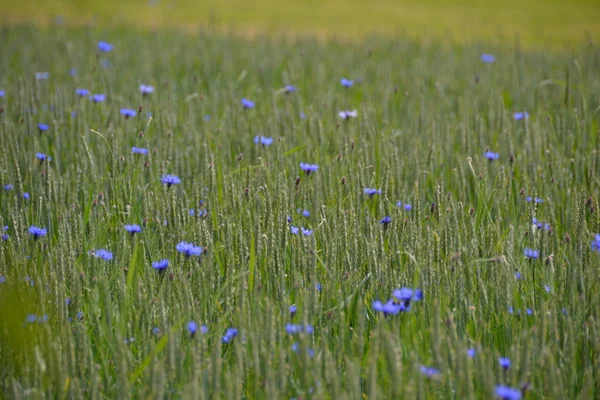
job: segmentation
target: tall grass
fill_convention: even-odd
[[[563,55],[477,45],[450,48],[432,43],[373,38],[357,44],[260,38],[253,41],[207,34],[187,38],[167,33],[143,34],[89,30],[8,28],[0,36],[1,141],[0,183],[14,187],[0,192],[0,221],[9,237],[0,244],[0,387],[4,398],[332,398],[493,398],[496,384],[522,389],[526,398],[599,398],[600,255],[589,245],[598,231],[600,58],[596,47],[583,46]],[[374,310],[374,300],[386,302],[399,287],[421,288],[425,297],[406,312],[387,316]],[[175,250],[182,240],[205,248],[201,256],[186,257]],[[74,93],[78,87],[106,95],[106,101],[97,104]],[[310,324],[315,332],[289,335],[285,324]],[[162,174],[179,175],[182,184],[169,187],[160,183]],[[27,231],[31,225],[48,228],[48,234],[35,240]],[[307,175],[298,167],[301,162],[319,164],[318,172]],[[107,262],[93,255],[98,248],[111,251],[115,258]],[[341,120],[338,111],[356,109],[359,117]],[[151,264],[169,258],[167,271],[158,273]],[[100,39],[115,45],[109,54],[97,50]],[[255,135],[274,138],[270,147],[254,143]],[[224,344],[222,338],[228,328],[237,328],[238,335]],[[493,65],[479,61],[483,51],[497,56]],[[292,234],[289,225],[313,230],[312,235]],[[123,224],[139,224],[143,231],[131,236]],[[156,92],[142,97],[139,84],[153,85]],[[540,251],[538,259],[525,259],[525,247]],[[513,365],[504,371],[497,358],[510,357]],[[440,373],[428,378],[420,366],[434,367]],[[123,118],[120,108],[136,109],[136,117]],[[485,151],[499,152],[499,160],[490,161],[483,156]],[[256,108],[243,109],[241,98],[254,100]],[[52,162],[39,162],[36,151],[52,156]],[[147,155],[132,154],[132,146],[150,149]],[[354,79],[354,87],[343,88],[340,78]],[[515,121],[513,113],[527,110],[529,117]],[[382,194],[364,195],[365,187],[380,189]],[[48,80],[36,80],[35,72],[49,72]],[[198,324],[195,336],[188,331],[190,320]],[[295,85],[296,92],[285,92],[284,85]],[[39,132],[38,123],[48,124],[48,131]],[[412,205],[411,211],[397,205],[398,201]],[[387,229],[378,221],[390,215]]]

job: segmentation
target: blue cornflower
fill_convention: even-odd
[[[339,110],[338,115],[341,119],[348,120],[351,118],[356,118],[358,115],[357,110],[352,110],[354,111],[345,110],[347,111],[340,111]]]
[[[146,95],[150,94],[154,92],[154,88],[153,86],[141,84],[139,88],[140,91],[142,95]]]
[[[66,306],[70,306],[71,302],[71,299],[70,298],[66,298],[65,300],[65,304]]]
[[[284,88],[287,93],[295,92],[296,90],[296,88],[294,86],[290,85],[286,85],[285,88]]]
[[[185,254],[187,257],[194,256],[198,256],[202,254],[203,250],[203,248],[199,246],[195,246],[194,244],[185,242],[184,240],[176,245],[176,250],[181,253]]]
[[[241,101],[241,103],[245,109],[250,109],[255,107],[255,103],[254,102],[249,100],[245,98],[242,98]]]
[[[476,349],[474,348],[469,348],[467,351],[467,356],[470,358],[474,358],[476,354]]]
[[[175,175],[165,174],[166,175],[162,175],[161,180],[162,183],[165,184],[169,187],[171,187],[173,185],[179,184],[182,182],[181,181],[179,177]]]
[[[238,330],[235,328],[228,328],[226,331],[226,332],[222,338],[222,343],[228,344],[229,343],[233,340],[234,337],[238,335]]]
[[[97,249],[99,250],[95,250],[92,255],[93,255],[98,258],[102,259],[106,261],[109,261],[113,259],[113,255],[112,252],[109,251],[104,249]]]
[[[46,161],[48,162],[52,161],[52,158],[43,153],[37,152],[36,154],[36,158],[42,162]]]
[[[122,115],[126,118],[133,117],[135,117],[137,114],[136,110],[124,108],[121,108],[120,113]]]
[[[254,141],[255,144],[259,144],[259,143],[264,146],[270,146],[273,142],[273,138],[261,136],[255,136]]]
[[[393,291],[393,297],[401,301],[404,306],[408,308],[411,301],[419,301],[423,299],[423,293],[421,289],[414,289],[403,287]]]
[[[421,373],[422,373],[428,377],[435,377],[439,375],[440,374],[439,370],[436,369],[432,367],[421,366],[420,369]]]
[[[299,333],[303,333],[312,334],[313,332],[313,327],[310,325],[294,324],[288,323],[285,328],[286,332],[291,335],[294,335]]]
[[[84,313],[82,311],[78,311],[80,312],[77,312],[76,317],[78,320],[82,320],[84,317]]]
[[[295,235],[299,233],[299,228],[292,226],[290,226],[290,232]]]
[[[383,225],[385,227],[387,227],[388,224],[392,222],[391,217],[387,216],[385,217],[378,222]]]
[[[297,311],[297,306],[294,304],[289,307],[289,311],[292,318],[293,318],[295,314]]]
[[[45,228],[41,228],[34,225],[31,225],[28,230],[30,234],[34,236],[36,239],[47,235],[47,229]]]
[[[515,278],[517,281],[521,279],[522,278],[522,274],[520,272],[516,271],[514,273]]]
[[[160,332],[160,329],[158,327],[154,327],[153,329],[152,327],[152,333],[157,336]]]
[[[315,287],[318,292],[321,292],[322,290],[322,285],[319,283],[317,283]]]
[[[403,207],[405,211],[411,211],[412,209],[412,205],[407,203],[405,203]]]
[[[203,119],[205,120],[203,121],[209,121],[211,120],[211,116],[207,114],[208,115],[205,115]]]
[[[0,98],[4,97],[5,95],[5,91],[4,90],[0,90]]]
[[[308,217],[310,216],[310,212],[308,210],[304,209],[302,212],[302,214],[304,217]]]
[[[345,78],[341,78],[340,82],[344,87],[348,88],[353,86],[354,82],[355,81],[351,80]]]
[[[40,132],[47,131],[49,128],[50,127],[46,124],[40,123],[38,125],[38,129]]]
[[[509,314],[513,314],[514,312],[513,307],[508,307],[508,312]]]
[[[594,240],[592,241],[591,246],[591,250],[593,251],[600,252],[600,234],[595,234]],[[7,185],[8,186],[13,186],[11,185]],[[6,188],[6,186],[5,185],[5,190]],[[10,190],[9,188],[8,190]]]
[[[69,75],[72,76],[76,76],[77,74],[77,70],[75,68],[71,68],[69,71]]]
[[[102,52],[108,52],[112,51],[114,46],[111,44],[107,42],[103,41],[99,41],[97,47],[98,45],[98,49]]]
[[[26,318],[26,322],[29,323],[35,323],[37,321],[37,317],[36,314],[27,314]]]
[[[487,159],[491,161],[499,159],[500,156],[499,153],[495,153],[490,151],[488,151],[484,153],[484,155]]]
[[[299,115],[300,119],[304,119],[306,118],[306,114],[304,112],[300,112],[300,113]]]
[[[368,195],[368,196],[372,198],[373,196],[377,194],[382,194],[381,189],[377,190],[379,189],[369,188],[365,188],[364,191],[364,193]]]
[[[381,312],[385,315],[395,315],[401,312],[407,311],[403,303],[398,304],[391,300],[390,299],[387,303],[383,303],[378,300],[373,302],[373,308],[375,312]]]
[[[530,308],[526,308],[526,311],[527,315],[532,315],[533,313],[532,309]]]
[[[550,293],[551,292],[551,288],[547,285],[544,285],[544,288],[547,293]]]
[[[132,153],[137,154],[145,155],[148,153],[148,149],[144,148],[136,147],[135,146],[131,148],[132,152]]]
[[[76,89],[76,94],[83,97],[88,96],[89,92],[89,90],[85,89]]]
[[[313,234],[313,230],[309,230],[304,228],[305,227],[301,227],[301,231],[304,236],[309,236]]]
[[[6,278],[4,276],[0,275],[0,283],[4,283],[6,280]]]
[[[522,396],[521,390],[507,386],[503,385],[498,385],[495,389],[495,393],[497,397],[503,400],[520,400]]]
[[[319,168],[319,166],[315,164],[301,163],[300,164],[300,168],[304,171],[305,171],[308,176],[311,172],[317,172]]]
[[[529,116],[528,112],[517,112],[513,114],[515,120],[521,120],[525,118],[526,120]]]
[[[7,185],[3,185],[5,186],[3,187],[5,191],[11,191],[14,187],[14,185],[12,184],[5,184]]]
[[[49,78],[49,72],[38,72],[36,73],[35,74],[35,79],[38,80],[48,80]]]
[[[543,203],[544,200],[540,198],[533,198],[530,196],[529,196],[524,199],[528,202],[530,202],[535,201],[533,202],[540,204],[538,203]]]
[[[142,230],[140,226],[136,224],[127,224],[125,225],[124,226],[125,230],[126,230],[133,235],[133,234],[141,232],[141,230]]]
[[[490,54],[483,53],[480,57],[480,60],[485,63],[494,63],[496,60],[495,56],[494,56]]]
[[[30,194],[28,192],[24,192],[22,195],[23,199],[26,200],[30,199]]]
[[[152,262],[152,267],[157,270],[160,271],[164,270],[168,267],[169,263],[169,260],[167,259],[163,259],[163,260]]]
[[[194,336],[197,330],[197,326],[196,322],[192,321],[189,321],[187,325],[188,332],[193,336]]]
[[[525,248],[524,250],[524,254],[526,258],[532,259],[536,259],[539,258],[539,252],[538,250],[534,250],[529,248]]]
[[[98,103],[106,101],[105,100],[105,95],[103,94],[93,94],[90,98],[94,103]]]
[[[4,233],[3,235],[2,233],[1,239],[4,241],[6,241],[10,239],[10,236],[8,234]]]
[[[498,360],[500,366],[505,370],[509,369],[511,365],[511,360],[507,357],[500,357]]]

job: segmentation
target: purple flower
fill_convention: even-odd
[[[524,254],[526,258],[531,259],[535,259],[539,258],[539,252],[538,250],[534,250],[529,248],[525,248],[524,250]]]
[[[338,114],[341,119],[348,120],[351,118],[356,118],[358,115],[357,110],[350,111],[346,110],[347,111],[342,111],[338,112]]]
[[[75,68],[71,68],[69,72],[69,75],[72,76],[76,76],[77,74],[77,70]]]
[[[292,226],[290,226],[290,232],[295,235],[297,235],[299,232],[299,228]]]
[[[373,309],[377,312],[381,312],[385,315],[395,315],[401,312],[408,311],[408,310],[403,303],[396,303],[392,300],[390,300],[386,303],[382,303],[382,302],[378,300],[373,302]]]
[[[544,200],[540,198],[533,198],[530,196],[529,196],[524,199],[528,202],[530,202],[535,201],[533,202],[540,204],[538,203],[543,203]]]
[[[235,337],[238,335],[238,330],[235,328],[228,328],[226,331],[226,332],[222,338],[222,343],[226,344],[230,343],[233,339]]]
[[[166,174],[161,176],[161,182],[169,187],[171,187],[173,185],[180,184],[181,182],[180,178],[178,177],[179,176]]]
[[[0,98],[3,98],[5,96],[5,92],[4,90],[0,90]]]
[[[38,126],[38,130],[41,132],[49,130],[49,126],[45,124],[41,123],[39,123]]]
[[[383,225],[385,227],[387,227],[388,224],[391,223],[391,217],[387,216],[385,217],[378,222]]]
[[[381,189],[377,190],[379,189],[369,188],[365,188],[364,191],[364,193],[368,195],[371,199],[374,195],[378,194],[382,194]]]
[[[196,246],[191,243],[188,243],[184,241],[182,241],[176,245],[176,249],[177,251],[186,255],[186,257],[194,256],[198,256],[202,254],[203,250],[203,248],[199,246]]]
[[[294,335],[300,333],[312,334],[313,332],[313,327],[310,325],[294,324],[288,323],[285,328],[286,332],[291,335]]]
[[[499,363],[501,367],[505,370],[509,369],[511,365],[511,360],[507,357],[500,357],[498,360]]]
[[[241,103],[245,109],[250,109],[255,107],[255,103],[254,102],[249,100],[245,98],[242,98],[241,101]]]
[[[37,152],[35,157],[43,163],[45,161],[49,162],[52,161],[52,158],[43,153]]]
[[[315,164],[300,163],[300,168],[304,171],[305,171],[308,176],[311,172],[317,172],[319,168],[319,166]]]
[[[495,56],[494,56],[490,54],[483,53],[480,57],[480,60],[485,63],[494,63],[496,60]]]
[[[146,95],[150,94],[154,92],[154,88],[153,86],[141,84],[139,88],[140,92],[142,95]]]
[[[289,307],[289,310],[291,318],[293,318],[295,315],[297,311],[297,306],[294,304]]]
[[[301,227],[301,231],[304,236],[309,236],[313,234],[313,230],[309,230],[304,228],[305,227]]]
[[[138,225],[134,224],[128,225],[130,224],[125,224],[124,227],[129,233],[133,234],[141,232],[142,228]]]
[[[255,144],[259,144],[259,143],[264,146],[270,146],[273,142],[273,138],[270,138],[262,136],[255,136],[254,141]]]
[[[490,151],[488,151],[484,153],[484,155],[487,159],[491,161],[499,159],[500,156],[499,153],[495,153]]]
[[[188,332],[189,332],[191,336],[194,336],[197,330],[197,326],[196,322],[192,321],[189,321],[187,325]]]
[[[36,73],[35,74],[35,79],[38,80],[48,80],[49,78],[49,72],[38,72]]]
[[[103,94],[93,94],[90,98],[94,103],[98,103],[106,101],[105,100],[105,95]],[[121,112],[122,114],[122,109]]]
[[[102,52],[108,52],[112,51],[114,46],[111,44],[103,41],[99,41],[101,42],[98,42],[98,49]]]
[[[148,153],[148,149],[144,148],[136,147],[132,147],[132,153],[137,154],[146,155]]]
[[[311,216],[310,215],[310,212],[308,210],[304,209],[302,212],[302,216],[307,217]],[[300,212],[299,209],[298,212]]]
[[[515,278],[517,281],[521,279],[522,278],[522,274],[520,272],[516,271],[514,273]]]
[[[470,358],[474,358],[476,354],[476,349],[474,348],[469,348],[467,351],[467,356]]]
[[[33,237],[37,239],[37,238],[42,237],[47,235],[47,229],[45,228],[41,228],[34,225],[31,225],[28,230],[28,231]]]
[[[503,385],[498,385],[495,389],[495,393],[497,397],[503,400],[520,400],[522,395],[521,391],[518,389]]]
[[[529,116],[528,112],[517,112],[513,114],[515,120],[518,120],[527,119]]]
[[[348,88],[353,86],[354,82],[355,81],[351,80],[345,78],[341,78],[340,82],[344,87]]]
[[[439,370],[436,369],[432,367],[421,366],[420,369],[421,373],[430,378],[438,376],[440,374]]]
[[[100,250],[96,250],[91,254],[94,256],[98,258],[102,259],[106,261],[109,261],[113,259],[113,255],[110,251],[103,249],[98,249]]]
[[[152,267],[155,269],[159,271],[163,271],[164,270],[168,267],[169,263],[169,260],[167,259],[163,259],[163,260],[152,262]]]
[[[132,109],[123,108],[120,110],[120,114],[122,115],[126,118],[134,117],[138,114],[137,113],[136,111]]]
[[[284,88],[287,93],[295,92],[296,90],[296,88],[294,86],[290,85],[286,85],[285,88]]]
[[[76,94],[82,97],[87,96],[89,94],[89,90],[85,89],[76,89]]]
[[[412,205],[407,203],[404,203],[404,204],[400,201],[399,201],[396,203],[397,207],[402,208],[406,211],[408,211],[412,210]]]

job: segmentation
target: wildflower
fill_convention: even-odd
[[[514,273],[515,278],[517,281],[521,279],[522,278],[522,274],[520,272],[516,271]]]
[[[270,138],[262,136],[255,136],[254,141],[255,144],[259,144],[259,143],[264,146],[270,146],[273,142],[273,138]]]
[[[315,287],[318,292],[321,292],[322,290],[322,285],[319,283],[317,283]]]
[[[507,357],[500,357],[498,360],[499,364],[504,370],[508,370],[510,368],[511,364],[511,360]]]
[[[551,292],[551,288],[547,285],[544,285],[544,288],[547,293],[550,293]]]
[[[103,94],[93,94],[90,98],[94,103],[98,103],[106,101],[105,100],[105,95]],[[121,113],[123,113],[122,111],[121,109]]]
[[[440,374],[439,370],[436,369],[432,367],[421,366],[420,369],[421,373],[430,378],[438,376]]]
[[[517,112],[513,114],[515,120],[521,120],[525,118],[526,120],[529,116],[528,112]]]
[[[88,95],[89,94],[89,90],[85,89],[76,89],[76,94],[82,97],[84,97]]]
[[[539,258],[539,252],[538,250],[534,250],[529,248],[525,248],[524,250],[524,254],[526,258],[531,259],[535,259]]]
[[[12,184],[8,184],[4,185],[4,190],[7,191],[11,191],[14,187],[14,185]]]
[[[6,280],[6,278],[4,276],[0,275],[0,283],[4,283]]]
[[[205,115],[203,119],[205,120],[203,121],[209,121],[211,120],[211,116],[207,114],[208,115]]]
[[[421,289],[414,289],[403,287],[393,291],[393,297],[402,302],[402,303],[408,310],[411,301],[419,301],[423,299],[423,294]]]
[[[255,107],[255,103],[245,98],[242,98],[241,101],[242,106],[243,104],[244,109],[250,109]]]
[[[520,390],[518,389],[503,385],[498,385],[495,389],[495,393],[497,397],[503,400],[520,400],[522,395]]]
[[[513,314],[514,312],[513,307],[508,307],[508,312],[509,314]]]
[[[305,227],[301,227],[301,231],[304,236],[309,236],[313,234],[313,230],[309,230],[304,228]]]
[[[49,72],[38,72],[36,73],[35,74],[35,79],[38,80],[48,80],[49,78]]]
[[[495,153],[490,151],[488,151],[484,153],[484,155],[487,159],[491,161],[499,159],[500,156],[499,153]]]
[[[104,41],[99,41],[97,46],[100,51],[103,52],[108,52],[112,51],[114,46],[111,44]]]
[[[35,157],[43,163],[45,161],[49,162],[53,160],[52,159],[51,157],[46,155],[47,154],[37,152]]]
[[[23,199],[25,200],[29,200],[30,198],[30,194],[28,192],[24,192],[22,195]]]
[[[65,305],[68,306],[71,304],[71,300],[70,298],[66,298],[65,301]]]
[[[163,271],[164,270],[168,267],[169,263],[169,260],[167,259],[163,259],[163,260],[152,262],[152,267],[155,269],[159,271]]]
[[[26,322],[29,323],[33,323],[37,321],[37,317],[36,314],[27,314],[26,318]]]
[[[193,256],[197,256],[201,255],[203,251],[203,247],[193,245],[192,243],[188,243],[184,241],[182,241],[176,245],[176,250],[181,253],[185,254],[188,257]]]
[[[49,128],[49,126],[45,124],[41,123],[38,124],[38,129],[40,132],[47,131]]]
[[[132,153],[137,154],[145,155],[148,153],[148,149],[144,148],[136,147],[135,146],[131,148],[132,152]]]
[[[6,241],[10,239],[10,236],[8,234],[4,233],[3,235],[2,233],[1,239],[4,241]]]
[[[385,217],[378,222],[384,226],[384,228],[387,227],[388,224],[391,223],[391,217],[387,216]]]
[[[125,118],[134,117],[138,114],[137,113],[134,109],[121,108],[120,112],[121,116],[122,114]]]
[[[290,232],[295,235],[297,235],[299,232],[299,228],[292,226],[290,226]]]
[[[203,334],[206,334],[208,331],[208,327],[206,325],[202,325],[200,328],[200,332]]]
[[[47,235],[47,229],[45,228],[41,228],[34,225],[31,225],[28,230],[30,234],[34,236],[36,239]]]
[[[162,175],[161,180],[162,183],[165,184],[169,187],[171,187],[173,185],[179,184],[182,182],[181,181],[179,177],[175,175],[165,174],[166,175]]]
[[[469,348],[467,351],[467,356],[470,358],[474,358],[476,354],[476,349],[474,348]]]
[[[358,115],[357,110],[350,111],[346,110],[347,111],[340,111],[338,114],[340,118],[344,120],[348,120],[351,118],[356,118]]]
[[[289,308],[289,310],[291,318],[293,318],[295,316],[297,309],[296,305],[291,305]]]
[[[381,189],[378,190],[373,188],[365,188],[364,191],[364,193],[368,195],[371,199],[375,194],[381,194]]]
[[[408,311],[403,303],[398,304],[391,300],[386,303],[382,303],[382,302],[378,300],[373,302],[373,308],[375,312],[381,312],[385,315],[395,315],[401,312]]]
[[[286,332],[291,335],[294,335],[299,333],[303,333],[312,334],[313,332],[313,327],[310,325],[294,324],[288,323],[285,328]]]
[[[494,56],[490,54],[483,53],[480,57],[480,60],[485,63],[494,63],[496,60],[495,56]]]
[[[133,343],[135,340],[134,336],[129,338],[125,337],[124,339],[124,343],[127,344],[125,345]]]
[[[152,327],[152,332],[154,335],[158,335],[160,333],[160,329],[158,327],[154,327],[153,329]]]
[[[113,259],[113,255],[112,252],[109,251],[104,249],[98,249],[100,250],[95,250],[92,255],[98,258],[102,259],[106,261],[109,261]]]
[[[526,311],[527,315],[531,315],[533,314],[533,310],[532,312],[531,308],[526,308]]]
[[[340,82],[344,87],[348,88],[353,86],[354,82],[353,80],[349,80],[345,78],[341,78]]]
[[[127,225],[124,225],[125,230],[126,230],[133,235],[133,234],[141,232],[141,227],[138,225],[134,224],[128,225],[130,224],[125,224]]]
[[[82,320],[84,317],[84,313],[82,311],[78,311],[80,312],[77,312],[76,317],[78,320]]]
[[[528,202],[530,202],[535,201],[533,202],[540,204],[538,203],[543,203],[544,200],[540,198],[533,198],[529,196],[524,199]]]
[[[0,90],[0,98],[4,97],[5,95],[5,91],[4,90]]]
[[[77,74],[77,70],[75,68],[71,68],[69,71],[69,75],[72,76],[76,76]]]
[[[300,163],[300,168],[304,171],[305,171],[308,176],[311,172],[317,172],[319,168],[319,166],[315,164]]]
[[[300,119],[304,119],[306,118],[306,114],[304,112],[300,112],[300,113],[299,115]]]
[[[191,336],[194,336],[197,330],[197,326],[196,322],[192,321],[189,321],[187,325],[188,332],[189,332]]]
[[[290,85],[286,85],[284,89],[285,89],[285,92],[290,93],[291,93],[296,91],[296,88],[294,86]]]
[[[591,244],[591,250],[594,251],[595,251],[600,253],[600,234],[596,234],[594,239]],[[6,185],[5,188],[5,190],[11,190],[9,189],[11,188],[7,189],[7,186],[11,186],[12,189],[12,185]]]
[[[293,343],[291,348],[293,352],[298,353],[300,352],[300,345],[296,342],[294,343]],[[314,350],[308,347],[306,352],[310,358],[313,358],[314,356]]]
[[[238,334],[238,330],[234,328],[228,328],[226,331],[226,332],[222,338],[222,343],[228,344],[229,343],[233,340],[233,338],[237,336]]]
[[[140,91],[143,96],[150,94],[154,92],[154,88],[153,86],[141,84],[139,88]]]

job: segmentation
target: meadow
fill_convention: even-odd
[[[595,45],[583,41],[566,52],[549,52],[512,45],[456,44],[376,36],[355,41],[259,36],[251,40],[204,31],[196,35],[58,26],[45,29],[5,26],[0,37],[0,228],[0,398],[442,399],[591,399],[600,397],[600,235],[598,206],[600,166],[600,53]]]

